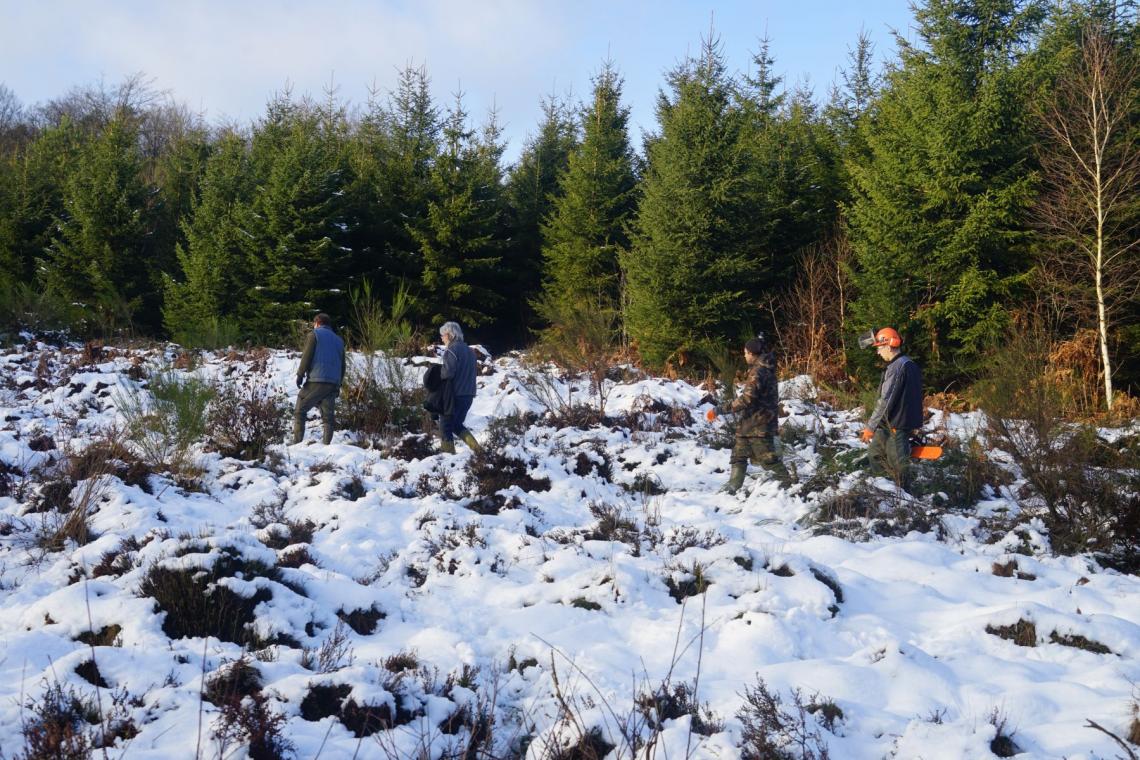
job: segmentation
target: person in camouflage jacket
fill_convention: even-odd
[[[717,406],[711,415],[730,413],[739,415],[734,445],[730,459],[731,471],[730,479],[720,490],[734,494],[743,484],[749,460],[773,474],[776,480],[785,486],[790,484],[791,478],[777,451],[776,440],[778,429],[778,384],[775,372],[775,358],[764,339],[758,337],[747,341],[744,347],[744,357],[749,366],[747,382],[741,394],[732,403]]]

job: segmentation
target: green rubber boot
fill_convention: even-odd
[[[441,434],[440,439],[440,449],[441,453],[450,454],[455,454],[456,452],[454,442],[445,438]]]
[[[484,449],[478,442],[472,433],[465,429],[460,436],[461,440],[476,454],[480,454],[484,453]]]
[[[719,492],[734,494],[738,491],[743,484],[747,470],[747,464],[733,464],[729,480],[719,489]]]

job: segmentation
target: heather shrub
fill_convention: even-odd
[[[236,459],[260,461],[265,459],[268,446],[282,441],[291,417],[289,407],[283,394],[270,388],[255,375],[249,374],[235,381],[223,381],[215,386],[215,395],[208,411],[209,434],[206,445],[208,449]]]

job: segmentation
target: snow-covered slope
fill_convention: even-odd
[[[1099,568],[1088,559],[1010,553],[1043,542],[1032,530],[993,539],[978,527],[987,516],[1016,512],[1016,504],[991,490],[975,508],[945,515],[939,530],[856,542],[810,528],[821,493],[783,492],[754,469],[744,496],[719,495],[730,452],[709,446],[721,432],[703,421],[705,390],[682,382],[643,377],[613,384],[606,402],[611,421],[584,429],[527,422],[524,412],[544,412],[516,359],[488,363],[468,423],[482,441],[497,426],[508,458],[522,463],[531,491],[515,485],[495,499],[478,498],[468,450],[407,460],[354,445],[349,430],[322,447],[314,414],[304,445],[273,445],[266,463],[243,462],[196,450],[203,491],[187,491],[160,474],[130,486],[117,476],[71,491],[69,504],[91,495],[90,542],[44,549],[42,535],[63,513],[33,511],[54,461],[82,449],[113,423],[133,366],[167,362],[161,350],[116,353],[85,362],[78,352],[29,347],[0,356],[0,747],[17,757],[50,689],[95,701],[107,724],[134,725],[108,752],[127,758],[242,757],[242,733],[226,734],[221,707],[203,698],[243,656],[243,646],[211,636],[170,637],[168,614],[148,594],[166,569],[213,568],[230,595],[217,595],[201,615],[248,600],[259,646],[244,662],[258,672],[261,704],[297,757],[451,757],[478,743],[482,757],[590,757],[565,751],[596,727],[612,758],[631,757],[634,733],[645,757],[738,757],[751,721],[737,716],[760,679],[793,714],[796,688],[804,704],[837,706],[843,715],[832,723],[820,709],[802,724],[834,758],[989,758],[998,722],[1027,758],[1109,758],[1121,748],[1086,720],[1126,735],[1140,671],[1140,579]],[[803,399],[811,384],[801,377],[783,384],[785,420],[855,449],[859,420]],[[265,358],[207,356],[195,371],[204,377],[245,375],[290,394],[296,356],[281,352]],[[655,723],[643,695],[656,692],[699,706]],[[807,434],[786,451],[805,481],[820,461]],[[939,420],[953,431],[969,431],[973,417]],[[551,387],[565,395],[573,381],[555,379]]]

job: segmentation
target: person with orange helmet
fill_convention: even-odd
[[[902,353],[902,337],[893,327],[884,327],[875,332],[869,332],[860,338],[859,345],[863,348],[875,347],[879,356],[886,364],[879,390],[879,398],[862,434],[863,440],[869,443],[868,454],[871,472],[876,475],[889,475],[904,487],[909,473],[910,457],[910,439],[914,431],[923,425],[923,394],[921,368],[911,359]]]

